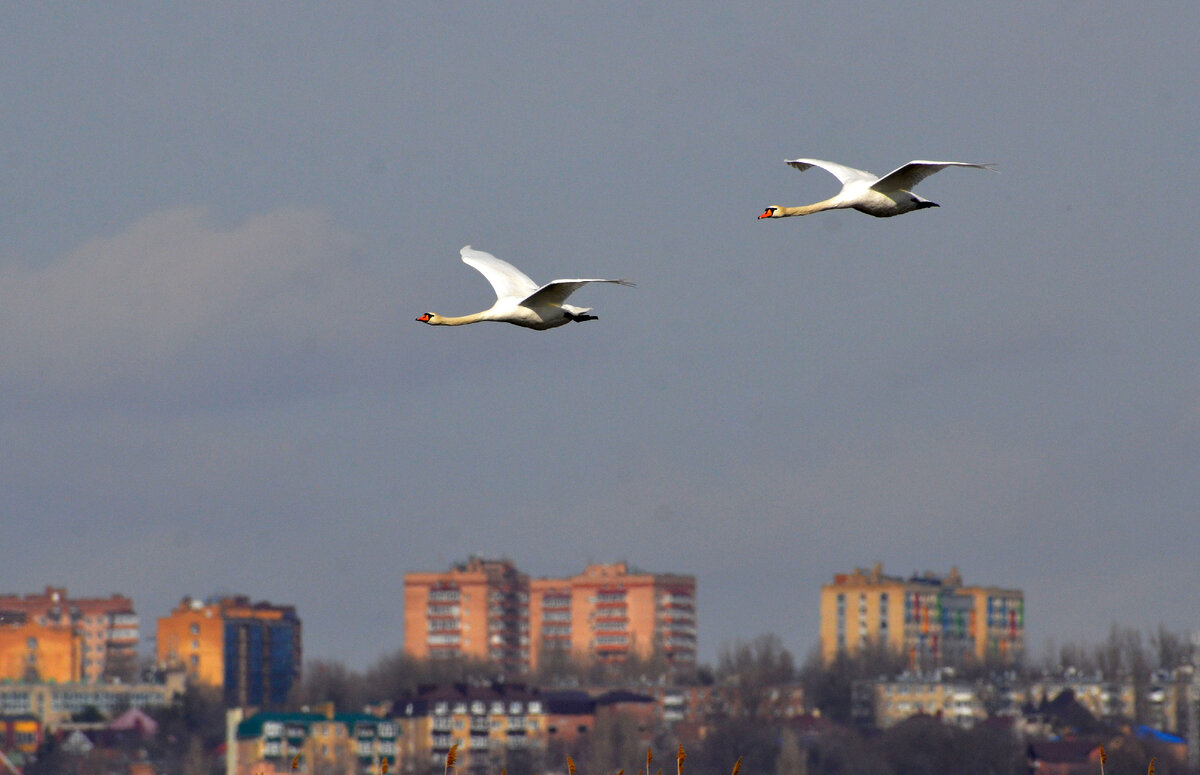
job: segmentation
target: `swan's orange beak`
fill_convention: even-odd
[[[416,322],[428,322],[430,319],[430,313],[424,313],[423,315],[415,319]]]
[[[772,214],[773,208],[768,207],[764,211],[757,219],[769,218]]]

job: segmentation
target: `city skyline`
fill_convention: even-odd
[[[1025,590],[1028,650],[1039,654],[1048,639],[1098,642],[1115,620],[1144,632],[1162,622],[1195,628],[1200,530],[1200,340],[1196,306],[1200,226],[1190,214],[1200,116],[1196,5],[1078,7],[940,3],[735,6],[707,0],[685,6],[394,4],[344,8],[317,4],[5,5],[0,12],[3,171],[0,181],[0,511],[4,516],[0,589],[36,589],[48,581],[88,595],[128,589],[143,616],[167,611],[185,595],[247,594],[301,606],[307,658],[336,657],[359,669],[403,642],[403,572],[503,554],[531,575],[559,577],[597,561],[694,574],[701,620],[699,661],[713,664],[720,644],[774,631],[800,656],[817,642],[819,589],[836,571],[879,563],[897,573],[958,566],[967,577]],[[429,309],[455,315],[485,308],[496,294],[458,255],[469,244],[538,277],[630,278],[636,288],[582,287],[570,299],[600,318],[543,332],[496,324],[432,328],[414,320]],[[849,210],[759,221],[764,205],[817,202],[838,190],[832,176],[788,167],[796,157],[832,159],[880,174],[911,158],[995,163],[999,172],[943,171],[917,188],[941,206],[882,220]]]
[[[827,664],[835,652],[844,649],[853,655],[861,644],[884,637],[889,647],[906,652],[912,649],[906,622],[919,620],[922,606],[928,627],[930,611],[948,605],[958,614],[957,624],[969,638],[976,659],[982,659],[991,644],[1004,658],[1007,635],[1012,637],[1018,659],[1029,666],[1058,657],[1052,650],[1068,644],[1086,648],[1100,646],[1108,631],[1090,640],[1056,639],[1052,631],[1042,645],[1025,643],[1024,589],[980,583],[965,584],[959,567],[897,574],[886,571],[881,562],[869,568],[857,567],[836,572],[817,590],[818,639],[810,645],[782,643],[799,662],[819,652]],[[659,591],[674,589],[680,583],[689,584],[690,600],[699,599],[692,575],[659,572],[618,563],[593,564],[568,578],[534,577],[518,569],[507,557],[493,558],[469,556],[444,569],[406,572],[406,589],[441,587],[447,579],[457,588],[487,591],[480,583],[485,565],[504,565],[530,589],[538,590],[533,597],[558,593],[572,597],[571,585],[581,583],[600,590],[609,578],[623,588],[628,578],[636,588],[651,578]],[[204,620],[205,613],[227,608],[244,611],[246,615],[276,617],[281,610],[301,619],[302,604],[286,600],[278,605],[242,592],[227,592],[206,596],[185,595],[169,613],[145,619],[156,624],[153,631],[142,630],[139,649],[143,657],[153,656],[161,668],[167,653],[177,653],[161,641],[158,624],[185,616],[174,623],[172,632]],[[422,628],[411,643],[407,633],[395,643],[356,665],[337,653],[314,657],[319,660],[338,662],[360,671],[400,651],[418,658],[428,658],[428,647],[420,647],[428,633]],[[73,603],[83,599],[90,607],[109,599],[69,597],[67,588],[46,584],[44,593],[0,593],[0,597],[33,601],[56,594]],[[424,621],[431,598],[409,592],[405,606],[406,618]],[[917,670],[961,663],[961,655],[949,650],[930,664],[908,654]],[[207,644],[198,652],[211,670],[221,671],[219,646]],[[752,636],[725,640],[708,648],[715,653],[727,646],[751,642],[758,635],[780,635],[776,630],[765,630]],[[122,609],[130,606],[134,622],[144,615],[136,612],[136,596],[113,592],[110,599],[120,601]],[[1197,631],[1189,626],[1160,622],[1168,631],[1187,640]],[[847,632],[848,605],[856,606],[860,629]],[[544,605],[530,600],[526,618],[531,622],[541,617]],[[701,632],[702,612],[698,607],[687,614],[687,622]],[[687,660],[682,664],[713,667],[717,660]],[[449,650],[467,656],[482,658],[473,648]],[[918,593],[915,611],[909,604],[905,591]],[[992,598],[1004,606],[993,621]],[[1126,623],[1113,618],[1108,627],[1129,628]],[[417,601],[421,610],[408,613],[408,602]],[[174,641],[188,640],[193,636],[175,635]],[[502,664],[507,660],[493,656],[487,660]],[[1005,601],[1014,601],[1017,606],[1010,611]],[[952,649],[950,635],[946,635],[946,649]],[[181,662],[178,653],[166,662]],[[894,599],[890,610],[887,600],[890,591]],[[541,624],[531,630],[539,638]],[[985,631],[1000,639],[983,638]],[[583,622],[592,616],[583,610]],[[696,635],[697,647],[705,641]],[[252,614],[261,607],[266,614]],[[630,632],[641,628],[631,624]]]

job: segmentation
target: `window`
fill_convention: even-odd
[[[199,624],[194,622],[190,626],[190,632],[194,635],[198,635],[200,630]]]

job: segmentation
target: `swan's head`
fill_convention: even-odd
[[[758,216],[758,219],[777,217],[783,217],[779,214],[781,208],[777,206],[768,206],[760,216]]]
[[[417,322],[422,322],[431,325],[438,325],[440,316],[434,313],[425,312],[414,320]]]

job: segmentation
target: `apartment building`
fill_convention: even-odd
[[[47,586],[43,593],[0,595],[0,621],[11,627],[26,624],[37,627],[68,630],[78,635],[78,647],[74,658],[79,664],[69,672],[70,677],[54,680],[79,680],[90,683],[113,679],[129,681],[137,677],[137,652],[140,636],[139,620],[130,598],[115,593],[107,598],[70,598],[66,588]],[[18,678],[6,673],[1,677]],[[32,633],[28,637],[38,637]]]
[[[555,654],[602,662],[619,661],[634,655],[644,658],[660,653],[671,665],[694,665],[696,657],[696,632],[695,579],[691,576],[633,571],[624,563],[590,565],[576,577],[531,579],[508,561],[474,557],[444,573],[410,573],[405,575],[405,650],[416,657],[465,656],[502,663],[517,673],[538,669],[546,657]]]
[[[186,689],[180,673],[168,675],[163,683],[150,684],[138,683],[116,683],[44,682],[34,683],[20,682],[14,683],[0,682],[0,715],[29,715],[38,719],[45,726],[56,726],[90,707],[108,716],[112,716],[126,708],[153,708],[169,706]]]
[[[528,622],[529,579],[506,559],[494,560],[473,557],[443,573],[422,572],[405,574],[405,648],[408,653],[421,658],[460,656],[499,663],[519,673],[529,663]]]
[[[244,595],[205,601],[186,597],[170,615],[159,619],[156,643],[157,662],[162,669],[184,669],[191,681],[204,685],[223,687],[226,706],[278,706],[284,703],[293,684],[299,680],[301,668],[301,622],[292,606],[278,606],[265,602],[252,602]]]
[[[441,767],[452,746],[456,746],[457,772],[485,775],[511,767],[516,771],[533,771],[531,761],[546,750],[547,730],[547,707],[540,693],[521,684],[494,684],[480,685],[462,683],[421,687],[416,693],[397,698],[393,705],[393,713],[400,725],[401,760]]]
[[[833,583],[821,586],[820,640],[823,657],[828,664],[840,653],[854,654],[875,645],[906,655],[912,668],[922,672],[939,667],[960,665],[969,660],[1009,663],[1018,661],[1024,650],[1024,596],[1020,590],[995,587],[965,586],[956,567],[944,576],[927,572],[905,578],[885,575],[879,563],[871,569],[835,574]]]
[[[631,570],[626,563],[591,564],[581,574],[563,579],[537,579],[530,584],[529,634],[532,647],[530,668],[536,671],[543,656],[556,651],[587,660],[603,662],[622,661],[631,656],[646,658],[659,653],[673,666],[692,666],[696,659],[696,585],[694,577],[674,574],[656,574]]]
[[[393,720],[360,713],[335,713],[330,709],[324,713],[300,712],[272,712],[258,713],[236,723],[234,738],[227,747],[227,771],[232,775],[283,775],[294,771],[378,775],[384,771],[399,772],[397,753],[398,724]]]
[[[874,680],[856,681],[852,686],[852,714],[854,722],[860,726],[886,729],[914,715],[923,714],[933,716],[946,723],[968,729],[985,720],[988,715],[978,687],[972,683],[924,679],[918,676],[904,676],[894,680]]]

